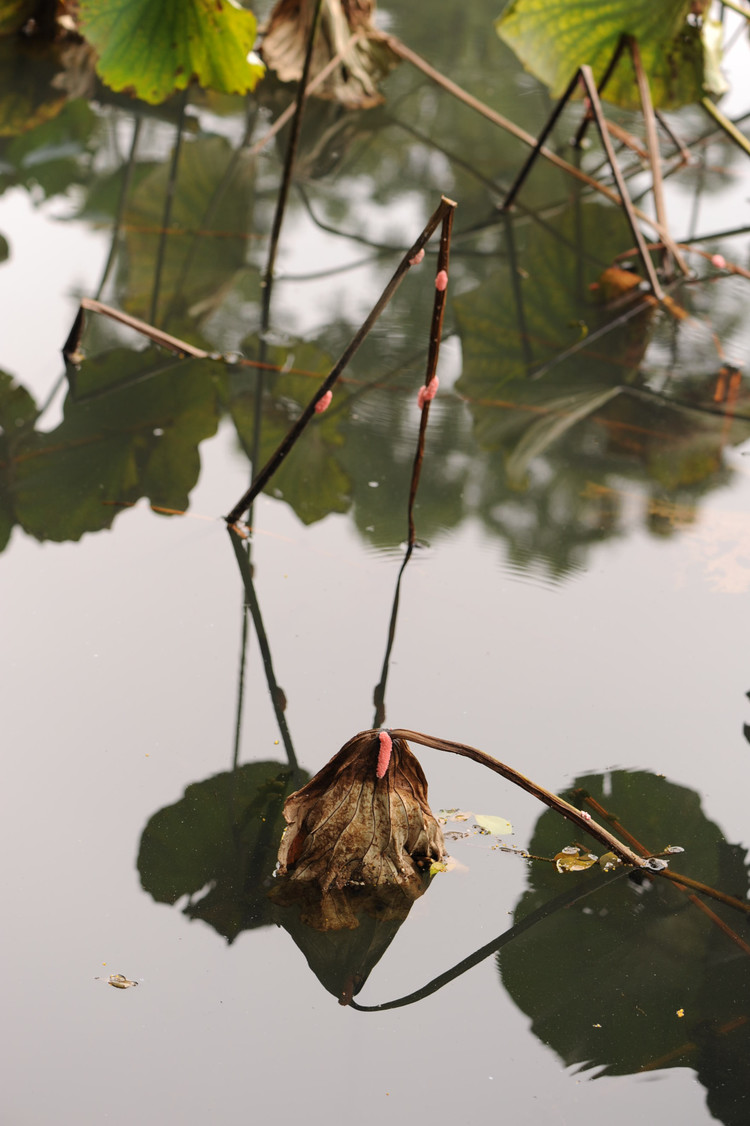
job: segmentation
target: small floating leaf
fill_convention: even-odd
[[[574,872],[583,871],[590,868],[597,863],[598,858],[593,854],[584,852],[573,846],[567,846],[560,851],[554,858],[556,868],[559,873]]]
[[[447,863],[443,861],[433,861],[430,867],[429,872],[430,877],[432,877],[438,873],[442,873],[447,871],[448,867]]]
[[[114,987],[120,989],[125,989],[139,985],[138,981],[128,979],[123,975],[118,973],[110,975],[108,978],[101,978],[97,977],[96,980],[101,981]]]
[[[665,853],[673,854],[682,853],[684,852],[684,848],[680,846],[675,846],[669,845],[664,850]]]
[[[622,864],[621,859],[616,856],[613,852],[608,852],[599,857],[599,864],[604,871],[610,871],[615,869]]]
[[[492,835],[501,836],[512,835],[513,829],[511,822],[499,816],[475,814],[475,821],[481,828]]]

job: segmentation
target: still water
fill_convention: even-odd
[[[668,884],[557,871],[503,849],[550,857],[577,841],[574,830],[527,795],[473,763],[414,745],[429,782],[431,808],[507,817],[514,835],[482,835],[471,819],[445,823],[452,868],[437,875],[405,919],[325,935],[284,919],[269,899],[284,799],[373,717],[407,531],[406,509],[433,296],[435,246],[407,278],[338,386],[329,412],[316,418],[254,507],[245,581],[222,517],[248,486],[253,451],[264,462],[348,342],[444,193],[457,202],[438,398],[432,404],[415,518],[419,545],[403,575],[385,693],[385,723],[476,745],[554,791],[599,804],[653,852],[680,845],[675,870],[747,902],[750,673],[745,608],[750,590],[750,410],[741,378],[748,358],[748,279],[708,259],[749,267],[747,225],[748,162],[692,108],[668,116],[674,131],[695,145],[695,162],[667,180],[671,230],[707,253],[689,257],[697,279],[672,291],[678,313],[648,307],[624,317],[590,288],[633,239],[620,213],[544,167],[534,171],[510,226],[496,209],[525,155],[521,146],[403,64],[385,82],[383,106],[358,113],[310,102],[265,330],[261,281],[286,138],[251,158],[241,141],[260,137],[291,95],[271,79],[252,102],[192,92],[185,112],[173,207],[162,236],[180,102],[153,110],[97,90],[0,142],[0,229],[10,252],[0,266],[3,602],[6,1072],[0,1117],[11,1126],[190,1123],[276,1115],[319,1123],[508,1118],[523,1125],[605,1115],[608,1123],[748,1121],[749,931],[744,913]],[[382,23],[490,105],[533,132],[543,125],[550,99],[492,33],[493,5],[447,6],[444,26],[425,27],[406,4],[384,5]],[[88,317],[80,367],[66,376],[60,353],[82,298],[96,296],[210,352],[236,352],[284,370],[174,359],[111,320]],[[746,44],[739,40],[726,60],[733,91],[721,106],[733,119],[750,110]],[[366,977],[353,1006],[336,1004],[353,965]],[[634,196],[648,187],[645,173],[625,155]],[[578,113],[572,109],[556,140],[564,153]],[[114,973],[138,986],[109,988]]]

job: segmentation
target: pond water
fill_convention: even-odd
[[[707,253],[688,255],[695,277],[670,289],[673,308],[604,303],[590,287],[633,240],[621,211],[547,165],[534,169],[510,221],[497,208],[525,156],[524,147],[404,63],[385,80],[383,105],[358,113],[310,100],[280,244],[266,327],[261,286],[288,132],[254,157],[248,151],[294,94],[269,78],[250,101],[194,92],[154,110],[96,87],[0,138],[2,355],[0,537],[4,591],[4,783],[6,1071],[1,1118],[11,1126],[213,1122],[246,1114],[324,1122],[507,1117],[520,1124],[607,1120],[747,1123],[750,933],[745,912],[670,883],[588,871],[558,875],[553,865],[512,855],[512,847],[549,858],[579,841],[574,828],[478,764],[414,745],[429,782],[431,808],[507,817],[514,835],[482,834],[473,819],[445,821],[452,864],[401,919],[363,920],[355,930],[316,932],[270,901],[283,799],[357,732],[384,723],[474,745],[603,818],[605,809],[650,850],[685,848],[671,863],[683,875],[748,903],[750,672],[745,609],[750,588],[750,401],[741,377],[748,359],[748,266],[748,159],[692,107],[667,116],[695,159],[666,180],[671,232]],[[444,194],[457,202],[438,394],[431,407],[415,517],[418,544],[402,576],[382,714],[374,712],[407,534],[407,503],[433,299],[437,238],[410,273],[337,385],[330,410],[316,417],[253,507],[250,540],[234,541],[222,520],[330,370]],[[449,2],[433,27],[409,4],[384,4],[380,22],[473,94],[533,133],[543,126],[551,101],[491,30],[498,4]],[[96,297],[201,348],[275,366],[176,359],[105,316],[88,315],[80,364],[66,373],[60,353],[83,297]],[[732,88],[721,108],[735,120],[750,110],[746,36],[726,56]],[[648,175],[624,152],[633,196],[649,211]],[[581,109],[570,109],[553,142],[565,156]],[[170,212],[164,215],[177,133],[182,135]],[[108,988],[110,974],[122,974],[138,988]],[[601,163],[596,143],[582,158],[589,171]],[[637,134],[636,114],[615,116]]]

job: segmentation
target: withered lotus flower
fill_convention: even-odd
[[[283,812],[288,824],[280,845],[278,874],[299,885],[316,886],[322,893],[356,887],[399,890],[411,901],[424,892],[426,869],[444,856],[444,842],[441,829],[427,802],[427,783],[421,766],[403,738],[392,738],[386,731],[368,730],[355,735],[305,786],[288,797]]]

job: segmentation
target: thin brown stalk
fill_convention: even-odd
[[[211,354],[167,333],[147,323],[94,299],[82,298],[78,315],[70,334],[63,348],[63,354],[66,359],[73,359],[78,350],[83,327],[83,311],[87,310],[104,315],[135,330],[156,344],[180,356],[188,356],[199,359],[211,358]]]
[[[750,955],[750,946],[722,919],[705,903],[694,894],[689,894],[688,898],[700,911],[706,915],[713,924],[743,951],[746,955]],[[686,890],[680,883],[676,883],[676,886]]]
[[[440,204],[411,248],[407,251],[374,307],[340,358],[268,461],[256,474],[249,488],[225,518],[230,528],[242,516],[279,467],[314,415],[317,403],[332,389],[398,288],[419,252],[425,245],[447,213],[455,207],[454,202],[442,197]]]
[[[664,229],[668,231],[668,221],[664,197],[661,167],[661,156],[659,148],[656,119],[648,79],[643,68],[640,50],[637,40],[629,35],[628,43],[636,78],[645,126],[649,160],[652,174],[652,190],[657,220]],[[670,267],[669,258],[670,253],[681,272],[686,275],[689,271],[687,265],[674,244],[670,244],[670,251],[665,251],[662,264],[667,271]]]
[[[621,35],[610,60],[598,85],[598,92],[601,97],[619,61],[625,46],[625,36]],[[580,148],[586,132],[593,119],[593,115],[589,106],[586,111],[572,143],[574,147]]]
[[[427,362],[424,386],[428,387],[436,376],[446,300],[448,274],[450,258],[450,245],[453,221],[456,204],[448,199],[449,208],[443,218],[440,243],[437,262],[436,280],[444,275],[446,284],[440,286],[436,283]],[[420,478],[430,406],[430,399],[425,398],[421,408],[420,426],[410,485],[408,504],[408,547],[412,548],[416,539],[414,516],[414,506]]]
[[[322,69],[317,75],[308,82],[306,89],[307,95],[312,94],[318,87],[322,85],[335,68],[339,65],[352,46],[363,37],[363,32],[357,32],[351,36],[347,42],[341,49]],[[248,155],[253,156],[258,155],[273,138],[291,119],[294,115],[297,103],[296,98],[279,116],[265,134],[249,148]]]
[[[276,206],[270,239],[269,252],[264,281],[266,292],[264,299],[264,310],[263,339],[268,326],[268,306],[270,302],[269,290],[273,273],[280,234],[292,177],[292,171],[296,155],[307,92],[308,81],[313,49],[319,21],[322,0],[317,0],[311,24],[301,78],[299,82],[294,108],[291,130],[285,158],[284,170]]]
[[[626,214],[653,293],[657,300],[663,301],[664,295],[644,239],[636,220],[635,210],[630,200],[624,180],[608,135],[603,123],[603,116],[601,105],[590,66],[584,65],[579,70],[580,77],[588,95],[599,132],[601,140],[611,167],[613,175],[619,191],[623,208]],[[659,224],[663,240],[669,245],[671,241],[670,237]]]
[[[613,138],[632,151],[642,159],[646,161],[649,157],[648,150],[644,148],[638,139],[626,130],[609,119],[604,117],[604,123],[608,132]]]
[[[662,869],[659,874],[675,883],[684,892],[689,888],[746,914],[750,914],[750,904],[736,898],[670,869]],[[651,855],[648,849],[634,836],[624,828],[615,815],[611,814],[594,798],[584,791],[576,791],[576,797],[580,796],[582,803],[587,805],[600,817],[609,823],[616,832],[644,857]],[[732,930],[730,937],[742,943]],[[690,899],[703,907],[694,895]],[[721,929],[725,929],[724,923]]]
[[[385,43],[399,57],[410,63],[452,95],[496,125],[503,129],[531,148],[536,146],[536,138],[447,78],[394,36],[379,31],[369,33],[369,37]],[[622,206],[622,200],[620,195],[563,159],[550,149],[542,146],[539,155],[553,165],[605,197],[618,206]],[[656,220],[633,206],[632,212],[667,242],[670,236]]]
[[[748,155],[750,155],[750,141],[744,136],[733,122],[724,116],[714,103],[707,97],[702,97],[700,103],[705,110],[728,136]]]
[[[404,729],[394,729],[389,732],[392,737],[401,738],[469,758],[499,774],[507,780],[518,786],[574,824],[582,832],[591,835],[625,863],[638,867],[648,867],[647,861],[643,859],[606,829],[568,802],[524,776],[514,769],[482,751],[472,746]]]
[[[692,159],[691,153],[671,127],[662,113],[658,109],[655,113],[656,120],[676,149],[680,154],[681,160],[680,165],[687,165],[691,163]]]

